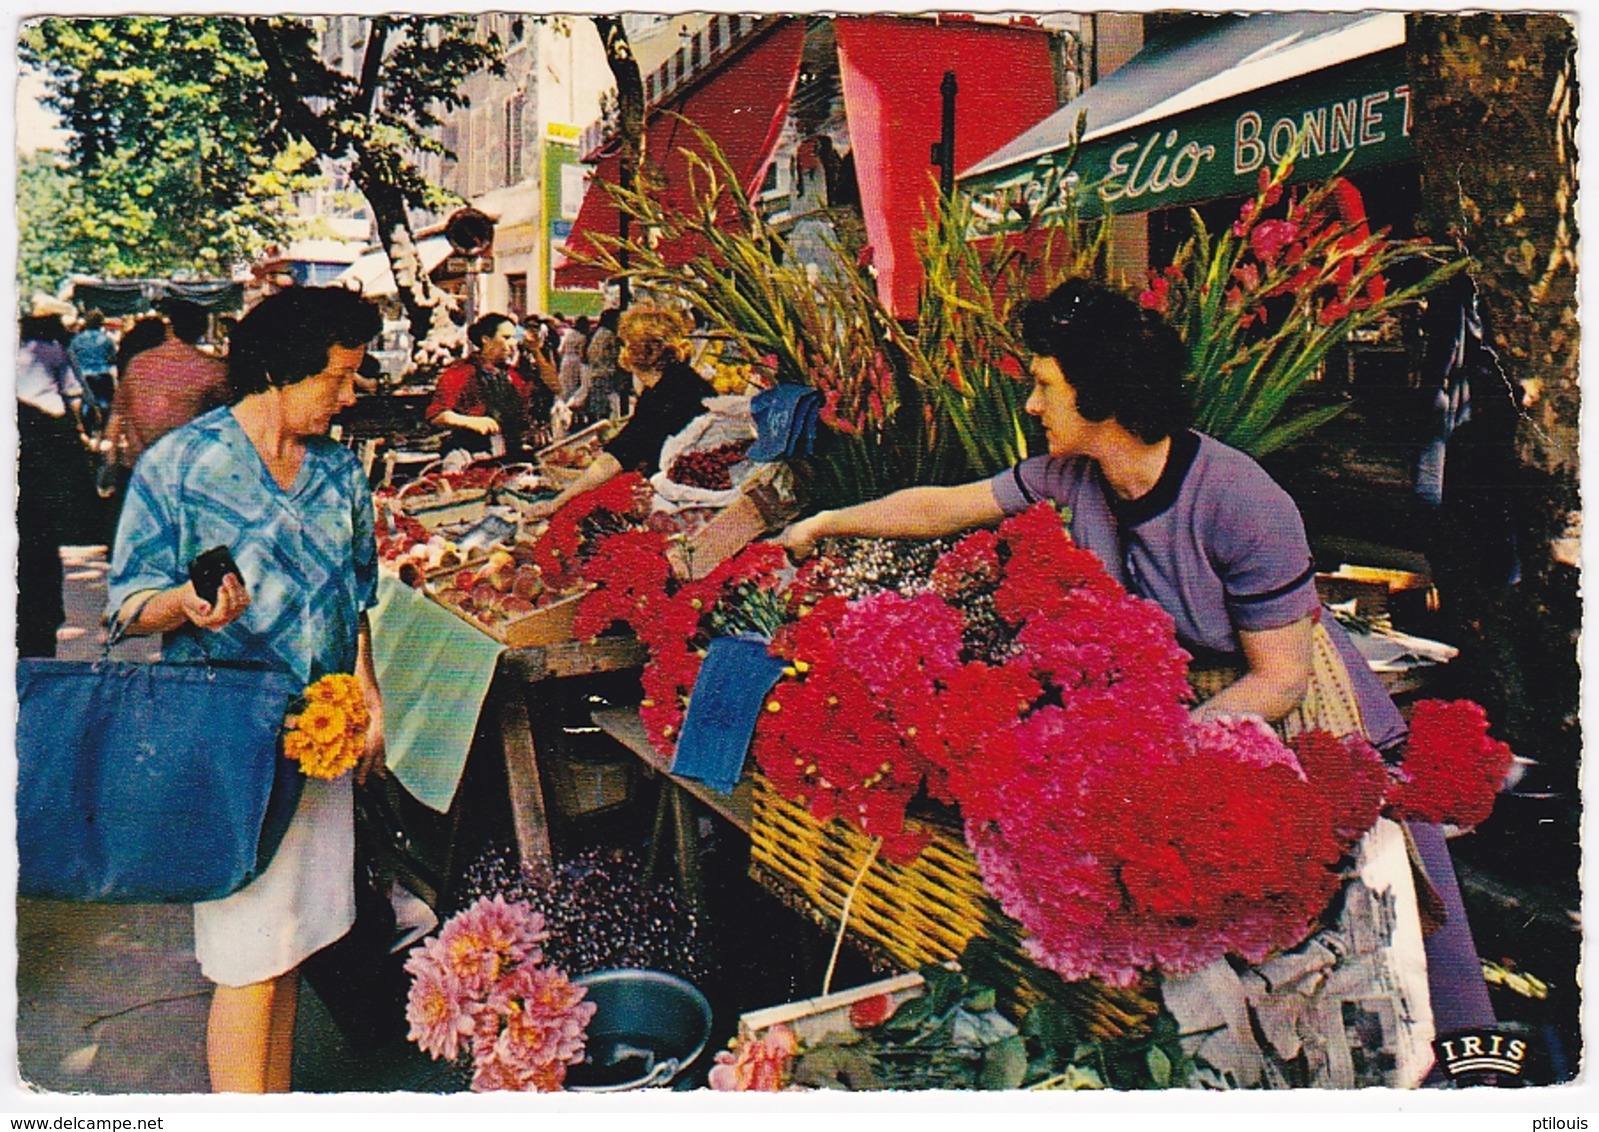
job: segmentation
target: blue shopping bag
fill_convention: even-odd
[[[278,753],[285,713],[302,690],[295,676],[275,669],[229,665],[23,659],[18,662],[17,821],[20,896],[97,903],[186,903],[225,897],[260,875],[276,852],[299,800],[303,780],[297,764]]]

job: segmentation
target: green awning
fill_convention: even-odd
[[[217,314],[243,311],[244,289],[241,284],[226,280],[201,280],[179,281],[167,279],[111,280],[77,277],[71,281],[71,300],[80,311],[97,310],[111,318],[148,313],[164,298],[181,296]]]
[[[1273,167],[1305,132],[1294,180],[1322,179],[1348,161],[1350,172],[1411,159],[1410,90],[1404,67],[1405,16],[1398,12],[1282,12],[1214,17],[1195,35],[1190,24],[1173,32],[1182,38],[1157,39],[1096,86],[961,175],[960,188],[972,198],[981,236],[1018,227],[1028,213],[1042,209],[1046,218],[1063,214],[1072,198],[1082,218],[1178,206],[1253,192],[1261,169]],[[1066,169],[1079,120],[1083,129],[1074,165]]]

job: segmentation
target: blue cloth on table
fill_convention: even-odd
[[[814,442],[816,420],[822,403],[821,393],[810,387],[791,383],[778,385],[755,395],[751,401],[751,412],[759,435],[747,455],[752,461],[771,461],[793,455],[808,455]]]
[[[723,793],[730,793],[738,783],[753,732],[766,695],[780,677],[785,662],[768,654],[766,640],[748,634],[713,639],[692,690],[671,773],[698,780]]]

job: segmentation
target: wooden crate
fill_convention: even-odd
[[[856,1003],[879,995],[888,995],[896,1007],[904,1001],[921,996],[925,980],[919,972],[911,972],[826,995],[746,1012],[739,1018],[739,1038],[746,1041],[761,1037],[775,1025],[788,1025],[803,1045],[811,1045],[831,1035],[848,1033],[854,1029],[849,1019],[850,1008]]]
[[[513,648],[528,648],[546,646],[572,640],[578,604],[586,591],[579,591],[565,596],[518,619],[490,625],[480,621],[453,603],[445,599],[430,586],[424,590],[432,599],[481,632]],[[474,568],[464,564],[455,570]]]
[[[984,888],[975,858],[957,828],[910,820],[928,835],[929,843],[915,860],[904,865],[875,860],[858,887],[850,908],[848,932],[869,951],[908,969],[958,958],[973,937],[991,940],[1019,982],[1019,1001],[1000,1004],[1012,1015],[1044,994],[1028,975],[1036,969],[1021,947],[1024,930],[1004,913]],[[836,819],[824,824],[781,795],[763,776],[756,775],[751,842],[751,876],[821,925],[836,928],[846,898],[871,850],[871,840],[857,827]],[[1084,1017],[1091,1032],[1102,1038],[1121,1037],[1144,1029],[1158,1011],[1151,987],[1115,988],[1088,980],[1067,984],[1067,1001]]]

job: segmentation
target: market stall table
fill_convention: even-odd
[[[674,855],[680,892],[699,910],[703,910],[703,889],[699,877],[697,824],[688,799],[695,799],[748,836],[754,821],[753,780],[744,776],[731,793],[724,793],[698,781],[671,773],[671,760],[653,748],[636,708],[606,708],[592,713],[593,722],[662,778],[663,790],[657,809],[645,870],[647,877],[658,875],[664,847],[670,843]]]
[[[380,579],[379,603],[372,613],[375,669],[385,697],[385,726],[390,772],[411,796],[432,811],[446,816],[446,844],[439,848],[433,877],[417,878],[433,891],[419,894],[437,901],[448,882],[462,813],[457,793],[477,729],[483,720],[494,726],[503,755],[516,845],[523,866],[536,876],[549,876],[552,862],[545,789],[527,696],[529,688],[558,696],[560,680],[637,668],[644,662],[645,649],[631,638],[609,638],[591,643],[569,640],[533,647],[511,648],[495,640],[420,593],[387,576]]]

